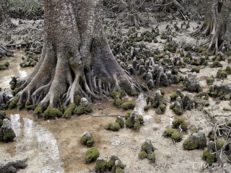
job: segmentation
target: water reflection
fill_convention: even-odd
[[[142,115],[145,122],[149,122],[151,121],[148,121],[153,119],[151,115],[144,114],[144,108],[146,105],[146,100],[143,93],[140,93],[136,101],[136,105],[135,106],[134,111],[137,111],[139,115]]]
[[[29,158],[28,163],[27,161],[28,167],[22,172],[29,173],[64,173],[64,169],[63,169],[59,154],[58,145],[57,147],[57,142],[52,133],[32,120],[27,118],[23,118],[21,119],[19,114],[11,115],[11,119],[12,127],[16,134],[17,138],[16,151],[15,155],[12,159],[21,157],[24,158]]]

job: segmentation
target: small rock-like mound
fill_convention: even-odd
[[[18,169],[24,169],[28,166],[25,162],[28,160],[26,159],[24,160],[10,161],[11,162],[0,163],[0,172],[3,173],[16,173]]]
[[[183,144],[184,149],[189,150],[200,149],[204,149],[206,146],[206,138],[205,133],[201,130],[200,130],[196,133],[194,133],[185,140]]]
[[[0,141],[3,142],[9,142],[14,140],[15,136],[16,136],[14,131],[13,130],[11,126],[11,123],[9,119],[5,118],[3,121],[3,123],[0,129]]]

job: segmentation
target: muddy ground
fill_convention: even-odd
[[[95,147],[99,149],[101,157],[109,161],[110,155],[117,155],[126,166],[125,173],[149,173],[153,172],[164,173],[172,173],[176,172],[180,173],[215,172],[221,172],[221,169],[214,170],[202,169],[206,163],[202,159],[203,150],[198,150],[188,151],[184,150],[182,145],[184,141],[189,135],[191,131],[199,128],[203,129],[206,134],[211,130],[211,122],[200,110],[194,110],[185,112],[182,116],[189,124],[190,131],[183,133],[183,141],[176,143],[168,138],[162,136],[165,129],[169,127],[174,118],[178,118],[168,106],[164,115],[157,115],[154,108],[144,113],[143,108],[146,104],[145,100],[148,93],[141,93],[138,98],[125,97],[124,100],[136,100],[136,108],[144,117],[144,124],[139,131],[135,131],[124,128],[117,132],[108,131],[103,128],[108,122],[114,122],[117,115],[125,115],[128,111],[124,111],[113,106],[112,100],[104,100],[98,103],[93,103],[93,113],[90,115],[74,116],[69,120],[64,119],[50,120],[35,119],[32,111],[20,110],[7,110],[6,113],[12,120],[13,127],[16,132],[17,136],[15,141],[11,143],[0,143],[0,162],[11,160],[29,158],[27,169],[17,171],[20,173],[77,173],[82,173],[93,172],[95,163],[89,164],[84,164],[84,158],[87,148],[80,143],[80,137],[86,131],[90,132],[93,136],[95,141]],[[23,51],[15,50],[15,57],[7,59],[10,63],[11,67],[4,71],[0,71],[0,86],[3,88],[9,88],[9,82],[12,76],[16,76],[27,77],[34,68],[21,68],[19,64],[23,55]],[[148,160],[139,160],[138,156],[142,143],[147,139],[151,139],[152,143],[156,149],[155,151],[156,157],[156,163],[150,164]],[[215,75],[218,68],[211,68],[207,66],[200,71],[197,77],[205,91],[209,90],[205,80],[207,76]],[[230,121],[230,112],[224,112],[222,107],[230,107],[229,101],[223,101],[216,104],[216,101],[210,98],[210,106],[205,108],[209,110],[215,105],[216,109],[214,113],[218,115],[226,115]],[[196,45],[198,41],[188,35],[193,31],[193,27],[198,25],[195,21],[190,29],[183,30],[174,38],[175,40],[189,42]],[[170,94],[178,89],[182,89],[182,84],[163,88],[166,93],[164,97],[168,98]],[[148,45],[149,47],[163,49],[164,41],[159,39],[159,43],[152,43]],[[215,83],[229,83],[231,79],[229,75],[226,80],[216,80]],[[159,27],[164,29],[167,23],[162,23]],[[231,164],[226,164],[227,170],[231,170]],[[187,71],[192,67],[188,67],[180,70]],[[228,65],[227,61],[223,62],[224,67]],[[150,92],[154,94],[155,89]],[[205,42],[203,39],[198,42]],[[141,27],[141,31],[146,30]]]

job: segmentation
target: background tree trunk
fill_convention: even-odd
[[[219,51],[217,50],[230,51],[231,49],[231,1],[229,0],[209,0],[205,1],[207,9],[206,10],[206,14],[204,23],[201,29],[201,34],[207,36],[211,36],[210,45],[209,43],[208,49],[210,50],[214,50]]]
[[[19,88],[22,90],[17,96],[18,104],[21,105],[28,101],[35,105],[37,105],[43,109],[49,108],[60,107],[63,102],[67,103],[73,103],[74,99],[77,95],[89,98],[99,99],[108,94],[115,89],[123,89],[128,92],[139,88],[132,79],[132,78],[127,75],[117,63],[108,45],[104,32],[102,22],[102,14],[101,1],[97,0],[44,0],[45,12],[44,30],[45,34],[44,46],[40,60],[34,71],[24,84]]]
[[[4,20],[5,22],[6,17],[7,18],[9,6],[9,0],[1,0],[0,7],[0,25]]]

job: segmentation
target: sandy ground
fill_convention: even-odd
[[[93,108],[94,112],[90,115],[75,116],[68,120],[64,119],[50,120],[35,119],[31,111],[27,111],[7,110],[7,116],[12,118],[12,123],[17,135],[16,141],[9,143],[0,143],[0,162],[11,160],[29,158],[27,168],[17,172],[22,173],[86,173],[91,172],[94,168],[95,163],[89,164],[84,164],[84,159],[87,148],[80,143],[80,137],[86,131],[90,132],[93,136],[95,140],[95,147],[99,149],[101,157],[109,161],[110,155],[117,155],[126,166],[125,173],[149,173],[153,172],[162,173],[164,172],[169,173],[188,173],[209,172],[209,170],[201,170],[205,164],[202,160],[202,150],[185,151],[182,146],[183,142],[190,134],[190,129],[187,133],[183,133],[183,140],[178,143],[174,143],[171,139],[165,138],[162,135],[165,129],[169,127],[173,119],[178,117],[169,109],[169,105],[164,115],[156,115],[154,108],[144,113],[142,108],[145,106],[145,99],[141,95],[136,101],[136,110],[143,114],[145,123],[141,128],[139,132],[124,128],[117,132],[108,131],[103,128],[108,122],[115,122],[115,115],[124,115],[128,112],[114,107],[111,100],[105,100],[100,103],[94,103]],[[9,83],[11,76],[23,75],[25,77],[31,72],[31,68],[22,69],[16,64],[20,62],[21,52],[17,52],[15,58],[10,59],[12,68],[8,70],[0,72],[0,85],[2,88],[9,87]],[[202,128],[206,134],[211,130],[211,125],[209,120],[201,111],[195,110],[185,112],[182,116],[189,124],[192,129]],[[147,159],[143,160],[139,160],[138,155],[142,144],[146,139],[150,139],[155,147],[156,163],[150,164]],[[212,69],[205,66],[197,76],[204,90],[207,91],[208,87],[205,81],[206,76],[215,75],[218,68]],[[215,105],[216,109],[214,113],[218,115],[223,114],[227,115],[230,121],[230,112],[222,112],[223,107],[230,107],[228,101],[224,101]],[[166,93],[165,98],[168,98],[171,93],[182,87],[182,85],[174,85],[168,88],[163,88]],[[230,76],[223,81],[216,80],[215,83],[227,83],[231,80]],[[211,106],[205,109],[210,109],[216,102],[210,99]],[[227,164],[227,170],[231,170],[231,165]],[[221,169],[210,172],[221,172]],[[228,62],[221,62],[226,66]],[[132,98],[124,98],[129,100]]]

